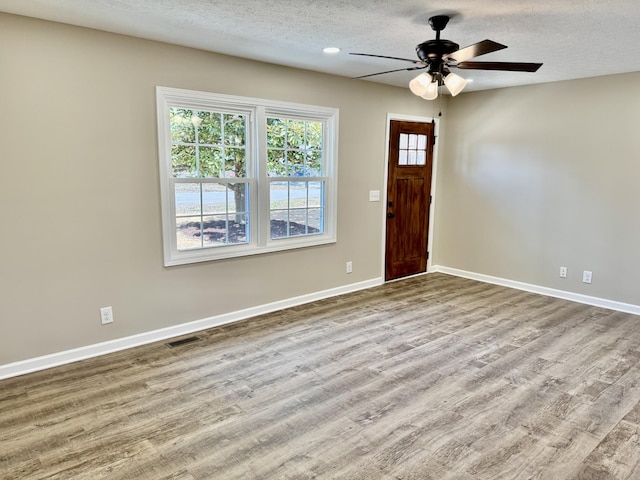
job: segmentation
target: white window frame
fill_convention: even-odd
[[[334,108],[188,90],[157,86],[156,90],[159,164],[163,237],[164,266],[170,266],[223,259],[333,243],[336,242],[337,208],[338,109]],[[246,243],[181,250],[177,249],[175,194],[173,183],[169,111],[173,107],[221,111],[244,114],[248,121],[246,142],[247,174],[249,181],[250,241]],[[266,121],[267,116],[283,117],[323,122],[323,144],[324,148],[323,169],[323,178],[325,182],[324,229],[322,233],[283,238],[271,239],[269,231],[270,217],[270,181],[267,170]],[[306,181],[306,177],[300,177],[299,181]]]

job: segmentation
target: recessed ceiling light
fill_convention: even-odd
[[[335,54],[340,52],[341,50],[340,48],[336,47],[327,47],[323,49],[323,52],[327,54]]]

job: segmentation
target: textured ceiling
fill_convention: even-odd
[[[640,0],[421,0],[70,0],[0,0],[0,11],[55,21],[166,42],[272,63],[352,77],[412,65],[397,61],[350,56],[347,52],[359,52],[415,59],[415,45],[436,36],[426,21],[434,14],[448,14],[453,17],[441,36],[464,46],[486,39],[509,45],[508,49],[483,56],[477,60],[493,61],[543,62],[543,67],[536,73],[458,71],[460,75],[475,80],[466,91],[596,76],[640,70]],[[416,72],[402,72],[373,77],[369,80],[405,87]],[[322,54],[322,47],[337,46],[343,50],[337,55]]]

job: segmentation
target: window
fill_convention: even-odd
[[[159,151],[165,266],[254,254],[335,242],[336,209],[337,109],[191,91],[157,87]]]
[[[322,233],[324,228],[324,194],[325,180],[322,176],[323,164],[322,160],[323,148],[323,122],[313,121],[267,117],[267,168],[270,179],[270,217],[271,239]]]

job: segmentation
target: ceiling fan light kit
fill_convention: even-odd
[[[456,96],[464,89],[467,84],[467,80],[454,73],[450,72],[449,74],[444,77],[444,83],[450,92],[452,96]]]
[[[440,74],[432,75],[423,72],[409,82],[409,87],[412,93],[427,100],[432,100],[438,97],[438,88],[443,82],[453,97],[457,95],[466,87],[467,80],[449,71],[440,82]]]
[[[438,90],[439,84],[437,81],[433,81],[427,86],[426,91],[421,97],[426,100],[435,100],[438,96]]]
[[[418,96],[423,96],[427,91],[427,89],[434,79],[430,74],[426,73],[422,73],[409,82],[409,87],[412,93]]]
[[[416,46],[416,52],[419,60],[413,60],[404,58],[360,53],[350,53],[356,55],[383,58],[404,61],[414,63],[413,67],[390,70],[361,76],[354,78],[363,78],[392,72],[427,69],[427,72],[423,72],[409,82],[409,87],[412,93],[427,100],[435,100],[438,95],[438,87],[444,84],[452,96],[459,95],[469,81],[450,71],[451,68],[484,70],[528,72],[535,72],[541,67],[542,63],[504,62],[469,62],[470,59],[507,48],[506,46],[490,40],[485,40],[461,49],[458,44],[448,40],[440,38],[440,32],[448,25],[449,17],[445,15],[438,15],[430,18],[429,23],[436,34],[436,39],[428,40]]]

